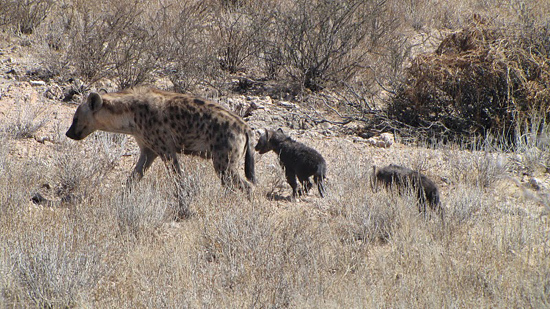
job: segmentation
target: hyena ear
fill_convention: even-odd
[[[283,130],[281,129],[283,128],[278,128],[277,132],[284,134]]]
[[[256,136],[260,137],[265,134],[265,129],[259,129],[255,130],[255,132]]]
[[[103,101],[101,97],[98,93],[91,93],[88,97],[87,101],[89,105],[91,110],[94,112],[98,110],[102,107],[103,103]]]
[[[106,89],[105,88],[101,88],[98,92],[98,94],[103,95],[103,94],[107,94],[108,93]]]

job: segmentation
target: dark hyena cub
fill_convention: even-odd
[[[324,182],[326,171],[326,164],[324,159],[319,152],[299,142],[293,140],[289,137],[285,135],[281,129],[274,131],[266,129],[262,134],[255,148],[261,155],[271,150],[278,154],[282,165],[285,170],[286,178],[293,190],[293,197],[302,193],[298,188],[296,178],[298,178],[306,194],[312,186],[309,177],[313,176],[314,181],[317,185],[319,193],[323,198],[325,193]]]
[[[439,191],[435,183],[427,177],[419,172],[411,169],[393,164],[389,164],[391,165],[378,169],[374,165],[373,168],[372,183],[373,189],[377,188],[379,183],[383,183],[387,189],[394,186],[401,192],[408,188],[412,188],[415,192],[419,200],[419,212],[425,212],[427,202],[430,208],[440,214],[441,218],[443,218],[443,209],[441,205]]]

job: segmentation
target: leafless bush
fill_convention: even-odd
[[[362,205],[350,205],[348,212],[343,219],[345,221],[340,228],[341,235],[347,241],[362,241],[366,243],[385,243],[391,240],[393,231],[399,227],[399,207],[404,205],[397,205],[392,199],[388,199],[386,192],[382,193],[372,197],[372,199]]]
[[[330,239],[320,234],[327,226],[304,216],[274,218],[270,220],[262,216],[260,208],[252,209],[247,204],[246,208],[238,207],[230,211],[223,211],[223,215],[216,215],[215,220],[209,219],[203,221],[201,232],[201,259],[198,263],[214,266],[222,271],[216,275],[205,273],[200,280],[215,280],[220,282],[220,289],[213,291],[213,299],[223,299],[229,291],[236,289],[248,297],[236,301],[252,306],[265,307],[290,307],[305,293],[309,293],[318,284],[314,278],[330,265],[341,265],[336,260],[336,256],[321,247]],[[247,286],[244,280],[255,283]]]
[[[114,164],[120,156],[120,145],[116,148],[112,147],[113,141],[108,139],[111,136],[106,133],[98,133],[95,139],[91,139],[82,145],[75,146],[74,142],[66,140],[58,146],[59,150],[54,166],[56,167],[52,177],[54,184],[55,193],[62,201],[73,202],[81,201],[83,197],[88,196],[97,192],[101,189],[100,185],[109,170],[113,168]],[[93,151],[97,155],[91,160],[85,154],[89,151]],[[99,152],[96,149],[101,147],[103,151]]]
[[[50,0],[2,0],[0,3],[0,24],[13,26],[15,30],[23,34],[31,34],[46,18],[54,6],[55,2]]]
[[[515,154],[514,160],[520,170],[525,170],[530,173],[541,171],[546,172],[550,170],[550,132],[549,127],[546,121],[546,115],[542,112],[535,112],[534,110],[533,114],[526,118],[522,124],[518,123],[516,130],[517,134],[515,144]]]
[[[247,60],[253,56],[257,56],[261,47],[258,37],[266,30],[270,17],[268,6],[270,2],[265,3],[253,1],[245,5],[234,5],[229,8],[226,6],[219,7],[212,12],[212,23],[210,31],[213,43],[217,50],[218,60],[222,70],[226,70],[230,73],[235,73],[243,69],[242,66]]]
[[[22,205],[27,205],[31,197],[32,191],[37,188],[38,184],[44,183],[46,176],[43,172],[47,167],[47,164],[31,157],[21,161],[14,161],[12,156],[9,155],[13,149],[14,140],[7,134],[0,132],[0,173],[3,177],[0,177],[0,186],[3,190],[0,190],[0,217],[4,218],[13,216],[27,209]]]
[[[207,35],[205,21],[208,20],[209,14],[208,6],[203,2],[198,2],[186,1],[170,7],[167,13],[172,21],[172,23],[165,34],[169,39],[166,67],[167,74],[177,91],[183,92],[191,90],[199,83],[209,76],[215,76],[217,67],[216,60],[210,46],[208,45],[209,39]]]
[[[504,154],[498,152],[494,153],[482,151],[475,151],[472,154],[467,156],[458,154],[454,155],[450,155],[452,159],[450,161],[450,172],[453,181],[457,183],[466,183],[481,188],[486,188],[490,186],[500,179],[506,172],[508,168],[508,162]]]
[[[469,221],[474,220],[484,215],[486,205],[484,200],[482,188],[473,188],[466,184],[459,184],[447,199],[448,201],[452,201],[450,205],[448,205],[449,212],[447,214],[449,224],[465,224]]]
[[[118,84],[120,89],[122,89],[140,84],[151,79],[150,74],[161,65],[161,61],[165,61],[166,53],[171,43],[167,37],[167,26],[170,22],[166,10],[170,9],[164,5],[159,8],[153,5],[147,6],[139,6],[137,0],[133,5],[122,9],[117,8],[115,14],[115,18],[128,16],[131,20],[129,20],[127,25],[120,29],[121,33],[119,43],[112,47],[113,49],[114,76]]]
[[[99,250],[98,246],[86,246],[81,243],[83,234],[75,234],[63,227],[56,235],[41,235],[45,237],[28,237],[31,235],[22,235],[15,241],[4,244],[2,250],[8,251],[7,261],[13,266],[12,274],[20,291],[14,294],[25,295],[25,298],[19,299],[15,298],[12,304],[32,304],[37,307],[46,308],[65,308],[72,307],[86,299],[104,274],[106,269],[102,267],[101,257],[105,250]]]
[[[164,23],[162,12],[149,7],[143,2],[132,0],[117,1],[113,0],[102,0],[91,2],[76,0],[61,7],[59,12],[63,16],[55,25],[63,30],[63,34],[57,34],[58,37],[64,37],[68,41],[62,54],[59,67],[73,67],[76,74],[85,79],[89,84],[106,77],[115,79],[121,89],[136,85],[145,81],[150,77],[149,73],[158,67],[159,61],[163,55],[161,51],[164,46],[157,41]]]
[[[40,121],[35,121],[35,116],[26,114],[28,115],[22,115],[21,114],[22,118],[17,119],[16,122],[12,123],[5,128],[6,131],[16,139],[32,138],[37,131],[45,125],[46,119],[38,120]]]
[[[393,30],[392,25],[385,18],[386,1],[321,1],[297,1],[284,4],[285,8],[281,7],[274,11],[275,25],[275,34],[274,41],[267,45],[265,51],[267,61],[281,61],[287,73],[307,88],[314,90],[320,90],[329,81],[344,81],[353,76],[364,64],[366,56],[377,44],[380,38]]]
[[[133,186],[119,196],[115,196],[113,202],[116,212],[118,227],[121,234],[125,237],[130,237],[130,239],[137,239],[144,236],[148,236],[166,220],[167,216],[167,209],[170,209],[171,200],[176,200],[173,194],[157,194],[166,190],[163,184],[155,183],[149,183],[141,184]]]

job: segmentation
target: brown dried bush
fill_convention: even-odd
[[[473,136],[485,136],[489,134],[502,137],[507,141],[513,141],[517,123],[529,118],[533,111],[548,113],[550,105],[550,42],[548,38],[550,27],[546,26],[517,29],[501,29],[474,17],[474,22],[462,30],[451,34],[444,39],[434,53],[420,55],[414,59],[411,65],[405,72],[406,78],[387,108],[388,117],[396,120],[401,123],[399,129],[404,135],[415,134],[423,134],[454,139],[468,139]]]

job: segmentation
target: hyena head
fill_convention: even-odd
[[[78,107],[73,118],[72,124],[66,133],[66,136],[72,139],[77,140],[82,140],[97,129],[97,123],[95,118],[95,114],[100,110],[103,104],[103,101],[101,97],[98,93],[92,93],[88,96],[87,100]]]
[[[272,150],[272,148],[269,141],[270,135],[272,135],[272,131],[265,129],[264,130],[260,130],[260,137],[256,146],[255,145],[255,150],[259,152],[261,154],[263,154],[271,150]]]
[[[261,135],[256,146],[255,145],[255,150],[262,154],[274,149],[278,144],[286,139],[286,136],[280,127],[277,131],[274,131],[266,129],[262,130],[264,132],[260,132]]]

